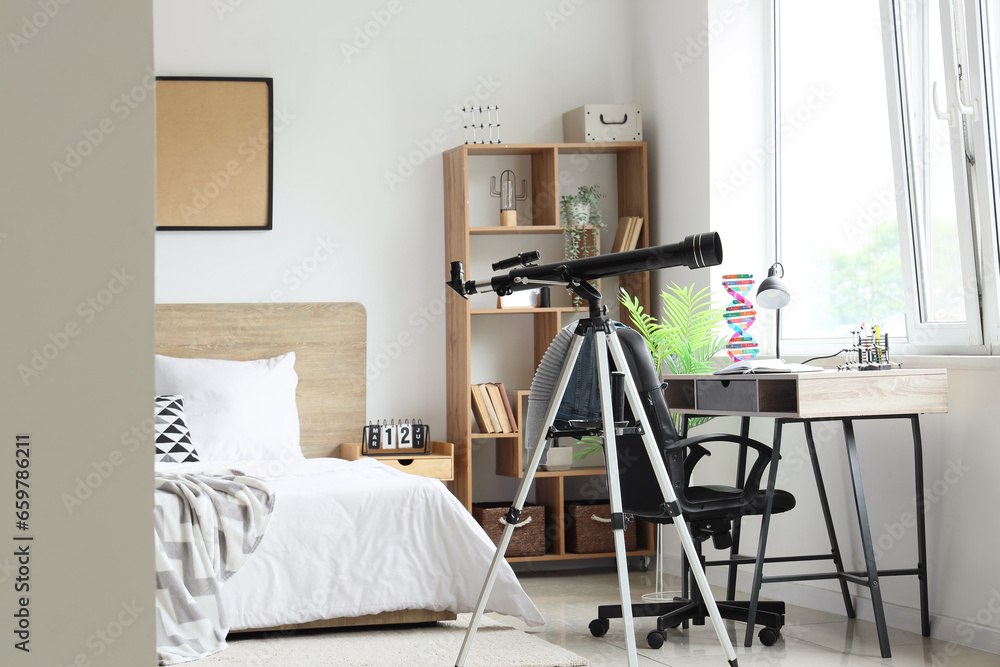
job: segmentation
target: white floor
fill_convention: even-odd
[[[852,621],[843,616],[788,605],[781,639],[772,647],[763,647],[756,638],[751,648],[743,648],[744,623],[726,622],[741,667],[804,667],[891,665],[898,667],[1000,667],[1000,656],[920,636],[918,632],[889,629],[892,658],[881,659],[874,623],[864,621]],[[615,604],[618,594],[617,577],[613,569],[562,572],[519,573],[520,581],[546,619],[546,626],[538,630],[526,628],[517,621],[506,617],[496,617],[587,658],[592,667],[618,667],[628,663],[624,646],[625,633],[622,622],[612,620],[609,632],[602,638],[593,638],[588,628],[599,604]],[[639,664],[648,667],[664,665],[675,667],[727,667],[727,661],[710,623],[685,630],[671,630],[666,644],[656,651],[647,647],[646,634],[656,626],[653,618],[635,620]],[[631,572],[630,579],[634,601],[639,601],[641,594],[654,589],[653,573]]]

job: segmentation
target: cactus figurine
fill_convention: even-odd
[[[497,189],[495,176],[491,177],[491,196],[500,198],[501,226],[516,226],[516,202],[526,200],[526,180],[522,180],[520,194],[515,192],[515,177],[512,170],[504,170],[500,177],[500,188]]]

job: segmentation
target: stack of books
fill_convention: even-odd
[[[636,249],[640,236],[643,218],[639,217],[622,217],[619,221],[618,226],[612,248],[612,252],[619,252],[632,250]]]
[[[471,401],[473,414],[481,433],[518,433],[517,425],[507,393],[502,383],[484,383],[471,385]]]

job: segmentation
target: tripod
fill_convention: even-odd
[[[596,431],[602,434],[610,499],[613,535],[629,666],[635,667],[637,663],[633,618],[625,548],[625,521],[622,505],[615,437],[625,432],[625,423],[615,421],[612,375],[608,359],[609,351],[617,369],[623,373],[623,390],[632,412],[640,422],[635,431],[641,434],[645,450],[665,502],[663,507],[673,519],[693,576],[703,597],[717,635],[731,666],[737,667],[737,658],[711,591],[693,540],[682,515],[668,473],[657,446],[649,419],[644,409],[634,380],[628,372],[628,364],[613,322],[602,313],[599,292],[584,281],[570,285],[589,304],[589,316],[578,322],[546,413],[543,426],[529,463],[511,506],[504,519],[506,523],[458,657],[455,667],[463,667],[501,565],[515,525],[518,521],[547,442],[561,433],[552,429],[559,407],[571,379],[585,336],[592,332],[595,337],[595,351],[600,393],[601,421]]]

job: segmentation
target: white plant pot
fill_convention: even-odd
[[[545,463],[540,464],[542,469],[548,471],[562,471],[569,470],[572,466],[574,451],[572,447],[550,447],[546,454],[546,459]]]
[[[572,204],[569,208],[569,216],[573,225],[579,227],[584,227],[588,224],[590,217],[590,205],[586,203],[578,203],[576,204]]]

